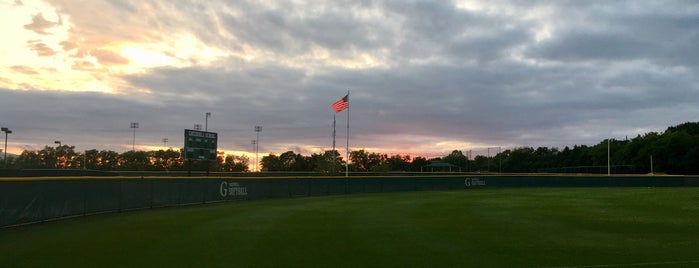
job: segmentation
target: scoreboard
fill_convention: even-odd
[[[195,130],[185,129],[184,134],[184,143],[183,158],[186,160],[216,160],[217,152],[217,133]]]

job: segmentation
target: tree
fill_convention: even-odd
[[[103,150],[98,153],[97,153],[96,157],[97,169],[102,170],[115,170],[119,169],[119,155],[117,152],[109,150]]]
[[[413,158],[411,162],[410,161],[410,166],[409,171],[417,172],[418,171],[422,171],[422,167],[428,165],[429,165],[429,161],[426,158],[418,156],[418,157]]]
[[[387,154],[373,153],[369,153],[362,149],[363,150],[354,151],[350,152],[350,159],[352,163],[353,170],[363,172],[371,171],[376,167],[380,165],[385,163],[388,158]]]
[[[282,165],[282,164],[279,157],[273,154],[269,154],[268,156],[265,156],[261,158],[260,164],[262,168],[261,170],[268,171],[281,171]]]
[[[181,155],[181,151],[175,151],[171,148],[167,150],[160,150],[152,152],[151,156],[155,171],[156,170],[163,170],[167,171],[172,170],[182,170],[184,166],[184,160]]]
[[[296,167],[297,155],[292,151],[288,151],[283,153],[279,156],[279,160],[281,165],[280,170],[283,171],[294,171],[295,165]]]
[[[242,172],[249,171],[249,163],[248,165],[249,160],[247,156],[227,155],[225,158],[223,166],[223,171],[228,172]]]
[[[26,169],[37,168],[41,166],[42,161],[37,151],[32,151],[24,150],[17,158],[15,161],[15,166],[20,169]]]
[[[79,168],[82,166],[82,162],[79,156],[79,154],[74,151],[75,146],[62,145],[57,147],[56,148],[57,167],[62,168]]]
[[[119,156],[119,167],[121,170],[140,171],[149,170],[151,165],[150,158],[148,153],[144,151],[127,151]]]
[[[399,154],[389,157],[386,161],[387,165],[390,166],[390,170],[393,171],[410,171],[411,161],[411,159],[409,155],[402,156]]]
[[[448,163],[455,165],[462,168],[467,168],[468,164],[468,160],[466,156],[459,150],[453,150],[450,154],[442,158],[442,161]]]
[[[95,170],[99,168],[98,156],[99,152],[98,150],[94,149],[90,150],[86,150],[84,154],[84,158],[85,168]]]
[[[333,174],[344,170],[342,166],[343,163],[342,158],[337,151],[328,150],[321,154],[312,154],[312,155],[309,161],[311,166],[313,167],[312,171],[313,171],[325,174]]]

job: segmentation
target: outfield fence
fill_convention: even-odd
[[[626,177],[554,176],[436,176],[434,177],[326,177],[304,178],[206,178],[114,178],[46,179],[17,179],[0,181],[0,227],[21,225],[100,213],[173,206],[241,200],[366,193],[484,188],[489,187],[666,187],[699,186],[699,177],[658,177],[648,176]]]

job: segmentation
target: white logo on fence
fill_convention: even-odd
[[[476,178],[467,178],[466,177],[465,182],[466,187],[479,186],[486,186],[486,183],[484,179]]]
[[[248,195],[247,188],[243,186],[240,186],[239,183],[235,182],[225,182],[225,181],[220,183],[220,193],[222,197],[231,196],[246,196]]]

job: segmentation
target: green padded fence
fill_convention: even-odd
[[[242,179],[238,178],[144,179],[74,179],[52,180],[12,180],[0,181],[0,227],[20,225],[99,213],[205,203],[239,200],[278,198],[366,193],[482,188],[483,187],[666,187],[699,186],[699,177],[654,177],[650,176],[624,177],[543,176],[446,176],[444,177],[392,177],[306,178]]]

